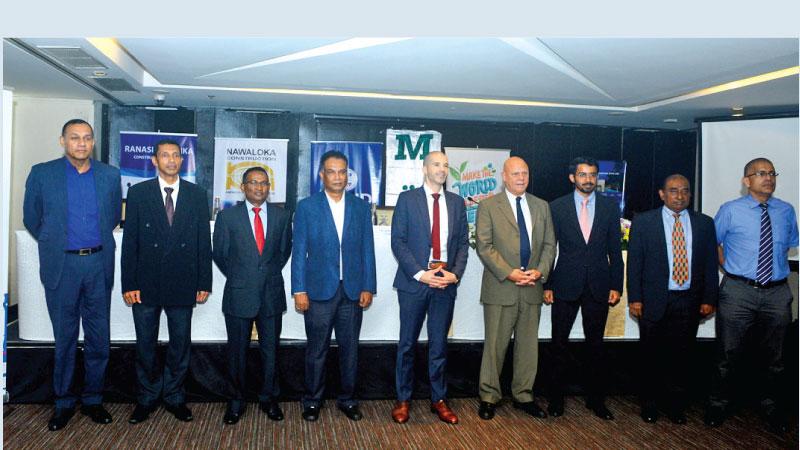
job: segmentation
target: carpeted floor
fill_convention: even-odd
[[[48,432],[45,426],[52,413],[52,405],[4,405],[4,447],[8,449],[79,448],[93,449],[154,448],[160,449],[207,448],[356,449],[365,448],[428,449],[432,448],[571,449],[669,448],[674,449],[708,448],[757,449],[798,448],[798,427],[793,422],[790,433],[778,435],[768,431],[758,415],[748,410],[726,421],[721,428],[709,429],[702,424],[702,411],[697,407],[689,411],[689,423],[679,427],[663,417],[655,424],[646,424],[638,417],[639,409],[633,397],[614,397],[606,403],[616,416],[616,420],[607,422],[595,417],[578,398],[567,398],[566,416],[539,420],[513,409],[509,402],[502,403],[494,420],[484,421],[477,417],[477,398],[450,400],[451,406],[459,416],[460,424],[453,426],[441,422],[429,411],[427,402],[420,400],[413,402],[411,420],[402,426],[392,422],[389,414],[393,402],[388,400],[362,402],[363,421],[351,422],[335,408],[334,402],[328,401],[318,421],[311,424],[302,420],[299,402],[281,403],[287,419],[281,422],[272,422],[258,408],[258,404],[251,404],[239,424],[232,426],[222,424],[225,403],[204,403],[190,404],[195,420],[189,423],[179,422],[161,408],[142,424],[128,425],[127,420],[134,407],[130,404],[105,404],[116,421],[105,426],[92,423],[87,417],[77,414],[64,430]]]

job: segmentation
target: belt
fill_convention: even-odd
[[[79,256],[85,256],[90,255],[94,253],[96,253],[102,250],[102,245],[99,245],[99,246],[91,248],[85,248],[70,250],[65,250],[65,253],[81,255]]]
[[[691,289],[686,289],[688,290],[670,290],[667,292],[671,295],[676,296],[687,296],[691,294]]]
[[[428,265],[428,270],[441,268],[445,271],[448,267],[446,262],[442,261],[430,261]]]
[[[788,280],[785,278],[781,280],[767,282],[762,284],[755,280],[750,279],[745,277],[728,273],[726,276],[732,279],[740,281],[752,287],[760,289],[768,289],[776,287],[785,284]]]

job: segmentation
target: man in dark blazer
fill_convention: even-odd
[[[81,397],[81,412],[97,423],[106,424],[111,422],[113,417],[101,406],[104,378],[109,356],[110,335],[109,326],[110,296],[114,279],[115,243],[112,232],[119,223],[121,211],[121,186],[119,170],[93,159],[94,139],[92,127],[84,120],[74,119],[64,123],[59,144],[66,150],[63,157],[33,166],[27,179],[23,209],[23,224],[38,242],[40,277],[45,289],[45,297],[55,340],[53,387],[55,398],[55,411],[47,427],[52,431],[62,429],[73,416],[78,396],[70,391],[74,370],[79,324],[83,323],[85,380]]]
[[[292,257],[292,290],[296,309],[304,314],[307,343],[305,358],[305,391],[303,397],[303,418],[308,421],[318,420],[325,383],[325,362],[331,338],[331,331],[335,330],[339,353],[341,387],[336,406],[351,420],[360,420],[362,416],[355,395],[357,371],[358,345],[363,309],[368,307],[376,290],[376,273],[373,234],[370,207],[364,200],[345,192],[348,176],[347,157],[338,151],[325,152],[321,158],[319,175],[324,185],[324,190],[300,201],[295,212]]]
[[[642,354],[642,404],[641,417],[647,423],[655,422],[659,414],[659,399],[663,402],[670,420],[678,424],[686,423],[685,409],[687,405],[686,385],[690,369],[690,355],[700,319],[714,312],[718,294],[718,282],[716,235],[713,220],[706,215],[688,210],[691,198],[691,193],[688,179],[679,173],[666,178],[658,193],[665,206],[636,215],[633,221],[628,249],[627,272],[628,301],[631,315],[638,319]]]
[[[447,335],[452,319],[458,284],[465,270],[468,255],[469,237],[463,198],[444,189],[449,167],[446,154],[437,151],[428,153],[423,160],[423,187],[401,193],[397,201],[392,219],[391,240],[392,250],[399,264],[393,285],[397,289],[400,309],[400,332],[396,364],[396,385],[398,402],[392,411],[392,418],[399,423],[405,423],[409,417],[410,400],[413,392],[415,346],[427,314],[428,344],[428,371],[431,390],[431,408],[443,422],[454,424],[459,420],[446,403],[447,384],[445,375],[447,356]]]
[[[228,367],[233,394],[229,402],[223,421],[228,424],[236,424],[245,410],[246,362],[253,324],[256,323],[261,353],[263,382],[259,395],[260,408],[273,420],[283,420],[283,414],[278,403],[279,390],[275,372],[276,358],[282,323],[282,313],[287,310],[282,270],[291,255],[291,214],[282,208],[266,203],[270,188],[269,176],[262,166],[254,166],[244,172],[241,187],[246,201],[220,212],[215,223],[213,238],[213,258],[220,270],[227,277],[222,303],[228,338]]]
[[[157,406],[159,398],[163,399],[166,409],[181,421],[191,421],[193,416],[185,404],[184,382],[189,368],[192,311],[196,304],[205,302],[212,287],[211,247],[209,208],[206,191],[196,185],[179,178],[182,157],[179,144],[171,139],[158,142],[152,161],[158,170],[158,177],[132,186],[128,191],[121,260],[123,298],[132,307],[136,336],[136,367],[138,386],[137,405],[128,422],[135,424],[144,421]],[[156,351],[161,311],[166,312],[169,334],[169,345],[164,369],[158,368]]]
[[[551,304],[552,342],[555,362],[552,373],[548,411],[554,418],[564,414],[564,382],[570,357],[568,344],[570,332],[580,308],[587,350],[586,377],[587,406],[601,419],[612,420],[613,415],[604,404],[606,374],[604,363],[603,337],[609,308],[619,302],[623,286],[624,266],[621,252],[620,209],[612,200],[595,193],[599,167],[593,158],[577,157],[569,165],[569,178],[576,188],[572,192],[551,202],[550,206],[558,249],[556,264],[545,287],[544,302]]]

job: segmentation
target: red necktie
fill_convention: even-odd
[[[433,193],[433,220],[431,236],[432,248],[432,259],[435,261],[439,261],[441,257],[440,230],[440,213],[438,200],[440,195],[439,193]]]
[[[261,208],[253,207],[252,209],[255,213],[254,225],[255,231],[255,238],[259,254],[260,256],[263,251],[265,241],[263,225],[260,215],[259,215]]]

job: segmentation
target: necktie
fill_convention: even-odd
[[[527,229],[523,214],[521,203],[522,197],[516,197],[516,215],[520,236],[520,266],[522,270],[526,270],[529,261],[531,256],[530,238],[529,238]]]
[[[583,235],[585,242],[588,243],[590,235],[591,230],[591,226],[589,222],[588,204],[589,198],[583,198],[580,213],[579,220],[581,231]]]
[[[433,193],[433,215],[431,236],[432,254],[432,259],[435,261],[439,261],[441,257],[440,228],[440,211],[438,202],[440,194],[438,193]]]
[[[259,213],[260,213],[261,208],[257,207],[252,208],[255,214],[254,223],[255,235],[255,239],[257,246],[259,254],[262,255],[265,242],[264,230],[262,221]]]
[[[174,215],[174,202],[172,197],[172,193],[174,189],[170,187],[165,187],[164,189],[166,193],[165,204],[166,213],[168,222],[170,226],[172,226]]]
[[[761,214],[759,252],[757,269],[756,274],[756,281],[761,284],[765,284],[771,281],[773,272],[773,243],[771,221],[767,210],[768,206],[766,202],[759,205],[762,210]]]
[[[688,265],[686,245],[684,233],[679,213],[673,213],[675,219],[672,234],[673,267],[672,274],[672,278],[677,284],[681,286],[688,281]]]

